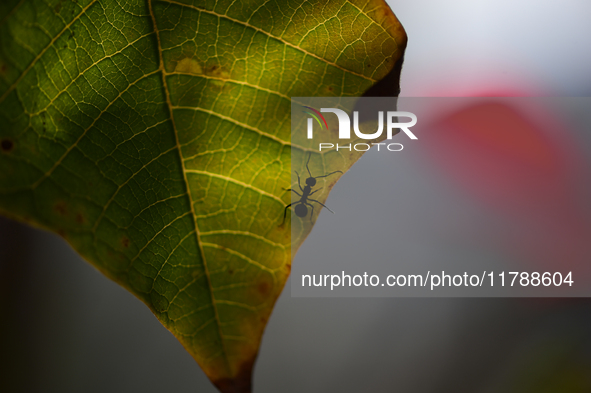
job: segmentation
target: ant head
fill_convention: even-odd
[[[297,216],[301,217],[305,217],[307,214],[307,206],[302,203],[301,203],[295,206],[295,212]]]
[[[310,177],[306,179],[306,184],[311,187],[315,186],[316,182],[316,179],[314,177]]]

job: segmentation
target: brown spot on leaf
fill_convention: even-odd
[[[123,237],[121,240],[121,243],[124,248],[128,248],[130,244],[130,239],[128,237],[124,236]]]
[[[328,90],[332,92],[333,91],[333,87],[331,85],[330,87],[329,85]]]
[[[230,78],[231,75],[229,71],[225,69],[222,65],[217,64],[213,64],[206,69],[206,73],[210,76],[216,78],[225,80]],[[211,81],[212,86],[218,87],[222,87],[223,86],[223,82],[218,80],[218,81],[213,80],[215,81]]]
[[[234,270],[232,269],[228,269],[228,274],[233,275],[234,274]]]
[[[269,294],[271,287],[271,286],[268,282],[264,281],[266,282],[260,282],[257,286],[257,291],[264,297],[265,297]]]
[[[76,216],[76,222],[80,224],[82,224],[86,221],[85,220],[82,214],[81,213],[77,213]]]
[[[219,389],[221,393],[252,393],[252,371],[256,357],[256,356],[241,365],[235,377],[231,378],[224,378],[213,381],[214,385]]]
[[[5,152],[9,152],[13,150],[14,146],[14,142],[11,140],[7,138],[5,139],[4,139],[0,142],[0,146],[1,150]]]
[[[54,205],[54,209],[59,215],[63,216],[67,216],[68,212],[66,203],[63,201],[59,201]]]

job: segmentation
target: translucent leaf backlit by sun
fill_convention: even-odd
[[[401,26],[384,1],[209,1],[19,0],[0,3],[0,212],[60,234],[89,262],[140,298],[182,343],[221,391],[249,391],[252,367],[267,320],[290,272],[290,230],[279,225],[290,195],[282,189],[290,184],[290,96],[352,96],[361,95],[391,72],[401,56],[407,39]]]

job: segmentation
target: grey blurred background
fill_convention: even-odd
[[[472,96],[480,90],[501,90],[529,96],[589,96],[591,88],[591,53],[588,49],[591,43],[591,25],[588,20],[591,13],[591,3],[586,0],[448,0],[415,0],[411,1],[389,0],[389,4],[407,31],[408,40],[401,86],[403,96]]]
[[[586,299],[325,299],[290,298],[289,281],[271,317],[264,337],[253,379],[256,392],[591,392],[591,302]],[[57,236],[0,219],[0,392],[216,392],[194,361],[143,304],[84,262]],[[411,96],[519,95],[524,96],[588,96],[591,92],[591,25],[587,21],[591,12],[591,2],[584,0],[491,1],[417,0],[388,2],[407,30],[409,41],[402,78],[402,95]],[[588,158],[589,139],[579,141]],[[424,164],[423,170],[428,174],[437,169]]]

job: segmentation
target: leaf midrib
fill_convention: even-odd
[[[221,329],[221,323],[210,277],[208,266],[200,236],[199,228],[196,221],[196,214],[194,208],[193,200],[187,177],[181,144],[179,140],[178,133],[175,123],[173,113],[173,107],[170,99],[170,95],[166,80],[166,75],[162,53],[162,47],[160,39],[160,33],[157,27],[156,20],[152,5],[152,0],[148,0],[149,11],[152,20],[153,28],[157,39],[159,62],[159,70],[161,74],[165,98],[168,110],[175,137],[176,144],[181,164],[186,191],[187,198],[188,198],[197,245],[203,264],[205,275],[207,282],[217,329],[227,373],[228,377],[232,375],[232,371],[225,343]]]

